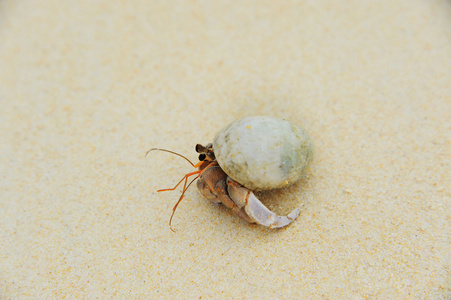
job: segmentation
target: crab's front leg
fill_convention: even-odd
[[[298,216],[300,212],[300,208],[297,208],[291,212],[288,216],[279,216],[271,211],[256,198],[252,191],[241,185],[229,177],[226,181],[228,189],[228,193],[230,197],[240,208],[243,207],[248,217],[249,217],[257,223],[266,226],[273,228],[278,228],[283,227],[288,225],[295,220]]]

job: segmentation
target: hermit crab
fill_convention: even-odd
[[[313,147],[312,142],[305,130],[293,123],[285,120],[261,116],[255,116],[236,120],[218,132],[213,141],[205,146],[197,144],[195,149],[199,156],[199,161],[196,165],[182,155],[166,149],[152,148],[146,154],[154,150],[165,151],[182,157],[198,170],[187,174],[173,188],[158,190],[163,191],[174,190],[184,181],[182,194],[173,209],[169,223],[171,227],[172,218],[188,187],[197,179],[197,187],[204,197],[213,202],[223,204],[234,211],[237,215],[250,223],[256,223],[273,228],[278,228],[286,226],[295,220],[301,211],[298,207],[286,216],[279,216],[270,210],[257,199],[253,192],[281,188],[292,184],[301,178],[312,160]],[[187,185],[190,176],[196,177]]]

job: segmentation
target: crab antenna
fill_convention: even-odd
[[[186,191],[189,187],[189,186],[201,175],[197,176],[186,186],[186,182],[185,180],[185,185],[182,194],[179,199],[175,206],[174,205],[173,211],[170,218],[169,223],[170,228],[173,232],[177,232],[172,228],[171,222],[172,224],[172,219],[179,204],[182,200]]]
[[[183,158],[187,161],[194,167],[195,167],[195,163],[194,165],[189,159],[182,155],[173,151],[165,149],[157,148],[152,148],[146,152],[145,156],[147,156],[150,151],[156,150],[166,152],[179,156]]]

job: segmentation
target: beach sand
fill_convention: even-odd
[[[0,11],[0,298],[5,299],[332,299],[451,299],[451,117],[451,1],[444,1],[248,1],[31,1],[1,0]],[[203,198],[194,183],[177,209],[172,223],[175,233],[171,231],[167,223],[181,190],[157,193],[158,189],[173,187],[192,167],[182,158],[162,152],[145,153],[153,146],[177,151],[196,162],[195,143],[208,144],[219,130],[236,119],[255,114],[288,119],[305,127],[316,145],[313,162],[304,180],[282,190],[258,193],[260,200],[281,215],[301,206],[300,217],[288,227],[277,230],[244,222],[230,211]]]

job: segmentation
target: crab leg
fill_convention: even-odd
[[[245,206],[245,210],[249,217],[253,218],[259,224],[273,228],[278,228],[286,226],[292,222],[298,217],[300,212],[300,208],[296,208],[287,216],[279,216],[270,210],[258,200],[251,191],[247,200],[247,205]]]
[[[273,212],[268,209],[264,204],[260,202],[250,190],[239,184],[235,181],[229,178],[227,179],[228,191],[230,196],[233,200],[239,207],[243,207],[248,216],[252,219],[257,223],[272,228],[278,228],[283,227],[288,225],[292,222],[298,217],[300,212],[300,208],[295,209],[287,216],[279,216]]]

